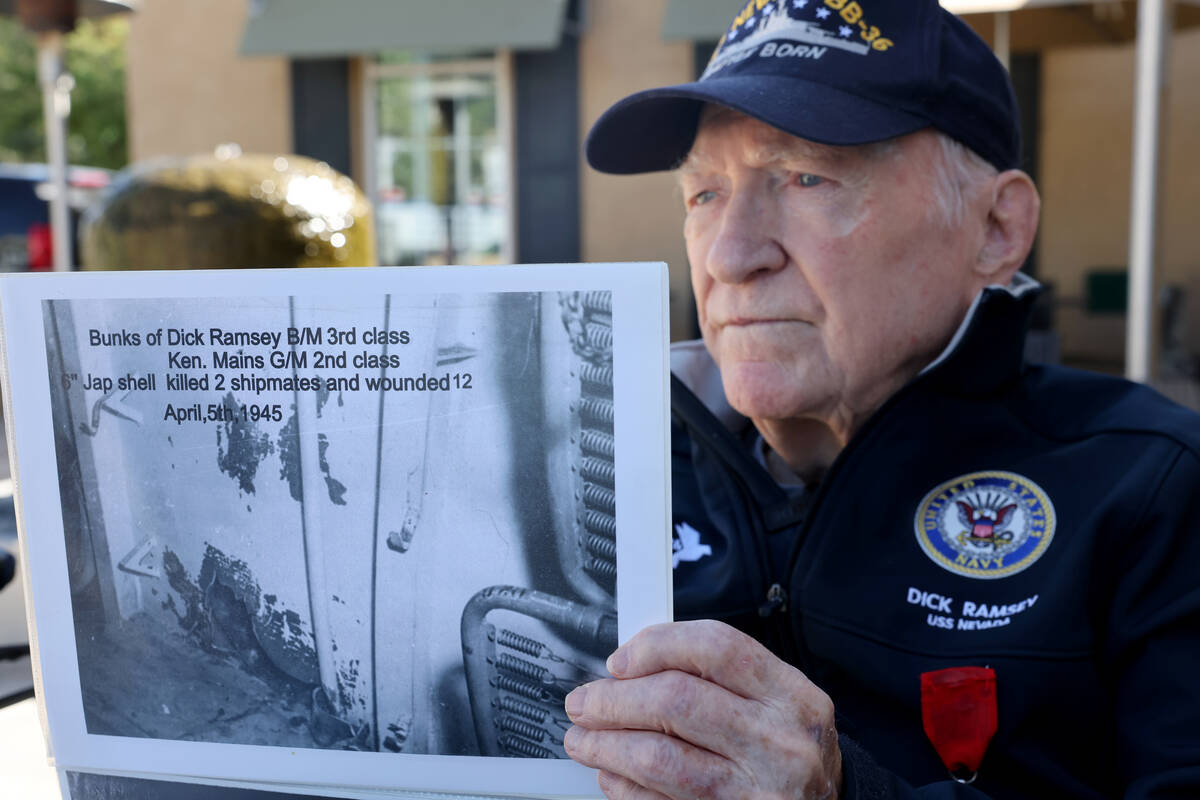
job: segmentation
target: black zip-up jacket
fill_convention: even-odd
[[[722,619],[754,635],[820,686],[834,701],[843,752],[846,797],[1200,798],[1200,417],[1140,385],[1088,373],[1022,363],[1024,331],[1036,285],[1020,276],[1012,287],[985,289],[944,354],[884,404],[852,439],[816,488],[781,488],[752,454],[753,428],[723,405],[718,374],[699,346],[677,351],[672,396],[676,617]],[[959,666],[986,666],[995,670],[998,726],[972,787],[953,782],[922,728],[921,673]]]

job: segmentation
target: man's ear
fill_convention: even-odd
[[[985,236],[973,270],[991,284],[1006,285],[1023,263],[1032,246],[1037,227],[1040,207],[1039,195],[1029,176],[1020,170],[1008,170],[996,176],[993,182],[991,206],[988,211]]]

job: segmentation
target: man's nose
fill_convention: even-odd
[[[707,261],[707,270],[714,279],[723,283],[736,284],[751,280],[756,276],[780,269],[786,262],[786,254],[779,240],[781,233],[779,229],[780,216],[777,204],[767,191],[749,189],[732,192],[720,217],[717,230],[710,244]]]

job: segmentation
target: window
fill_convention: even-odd
[[[368,188],[374,204],[381,265],[483,264],[512,262],[513,258],[510,59],[506,53],[481,57],[400,53],[384,54],[368,67],[365,109]]]

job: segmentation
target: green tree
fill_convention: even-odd
[[[81,20],[75,31],[66,37],[64,63],[76,82],[72,95],[72,112],[68,122],[68,158],[73,163],[118,169],[127,163],[124,97],[126,21],[123,17],[112,17],[96,22]],[[0,161],[46,161],[41,90],[37,82],[35,40],[13,17],[0,17]]]
[[[14,18],[0,16],[0,161],[45,161],[41,96],[38,88],[36,70],[36,53],[32,39]]]

